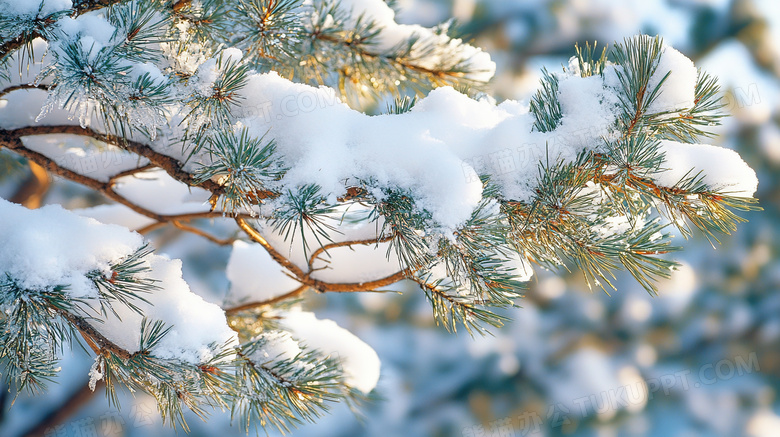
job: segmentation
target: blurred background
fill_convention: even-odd
[[[294,436],[514,437],[519,436],[702,436],[780,437],[780,184],[780,4],[774,0],[389,0],[398,9],[398,21],[431,26],[454,17],[461,33],[491,53],[499,68],[489,92],[497,98],[527,100],[538,85],[542,66],[554,71],[567,63],[575,44],[594,40],[607,44],[638,33],[657,34],[720,79],[727,118],[710,142],[737,150],[759,175],[758,197],[765,211],[743,214],[750,221],[714,245],[701,236],[681,242],[685,251],[673,255],[682,265],[660,288],[660,297],[651,297],[627,275],[621,276],[612,295],[588,290],[579,273],[536,271],[520,307],[506,313],[514,320],[490,337],[471,339],[465,332],[455,335],[435,326],[423,294],[410,289],[398,293],[308,296],[306,304],[321,317],[334,319],[374,347],[382,360],[382,375],[376,398],[355,415],[344,404],[333,408],[332,414],[292,432]],[[36,398],[20,397],[11,410],[7,390],[0,395],[0,436],[15,436],[37,426],[39,434],[54,437],[135,436],[168,436],[176,433],[162,426],[153,402],[144,396],[124,395],[121,412],[100,393],[94,396],[83,390],[91,361],[77,350],[62,361],[62,377],[48,395]],[[162,252],[184,259],[185,277],[195,291],[218,303],[228,288],[223,272],[230,250],[193,237],[174,233],[154,235]],[[57,180],[43,203],[58,202],[72,209],[92,205],[102,200],[77,185]],[[191,436],[243,435],[226,414],[216,414],[206,423],[191,417]],[[0,196],[7,198],[27,175],[21,169],[0,184]]]

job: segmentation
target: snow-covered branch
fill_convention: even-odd
[[[52,205],[34,211],[0,200],[0,277],[3,333],[0,356],[6,377],[22,386],[35,386],[54,375],[58,351],[79,333],[96,354],[92,383],[104,377],[110,395],[116,382],[154,394],[166,419],[183,423],[182,406],[204,415],[206,406],[231,409],[245,426],[256,420],[282,429],[322,413],[325,403],[369,393],[377,383],[379,363],[375,353],[344,329],[285,306],[311,289],[320,292],[378,291],[404,279],[414,281],[431,302],[435,319],[450,329],[481,333],[486,325],[500,327],[504,319],[492,310],[513,306],[537,264],[548,268],[570,263],[582,269],[589,284],[609,288],[616,269],[627,269],[650,293],[676,263],[661,256],[673,250],[669,224],[689,233],[691,224],[711,237],[732,230],[741,219],[735,211],[755,208],[756,174],[732,151],[700,143],[720,118],[717,82],[660,39],[639,34],[600,52],[588,44],[559,72],[546,72],[532,102],[497,101],[468,89],[488,81],[496,68],[488,54],[450,35],[446,24],[434,29],[397,24],[393,10],[382,0],[109,1],[29,0],[1,3],[0,146],[54,174],[101,193],[112,203],[78,211],[112,225],[77,216]],[[192,293],[181,276],[181,263],[153,253],[134,229],[147,233],[166,224],[233,249],[225,274],[232,285],[224,310]],[[209,217],[241,237],[219,238],[189,221]],[[374,96],[399,98],[384,115],[367,109]]]

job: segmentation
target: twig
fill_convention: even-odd
[[[25,136],[30,136],[54,134],[70,134],[90,137],[102,142],[119,147],[146,158],[153,164],[167,172],[171,177],[190,186],[198,186],[214,193],[221,193],[222,187],[213,181],[207,180],[199,184],[195,182],[195,177],[182,169],[182,164],[175,158],[157,152],[147,145],[108,134],[104,134],[89,128],[83,128],[77,125],[57,125],[53,126],[37,126],[27,127],[11,130],[0,130],[0,141],[18,139]]]
[[[119,179],[127,176],[131,176],[140,173],[157,168],[154,164],[148,164],[143,166],[123,171],[116,174],[110,177],[108,183],[113,184]]]
[[[378,280],[354,283],[333,283],[322,281],[310,277],[312,272],[305,272],[299,267],[287,258],[280,254],[257,230],[252,227],[242,218],[238,217],[236,221],[240,228],[254,241],[261,245],[277,263],[288,269],[295,277],[301,283],[321,292],[351,292],[368,291],[395,283],[407,278],[413,272],[409,269],[405,269],[387,277]]]
[[[216,244],[221,245],[232,245],[236,238],[221,239],[195,227],[183,224],[178,220],[173,220],[169,222],[175,227],[179,229],[184,231],[189,232],[202,237]]]
[[[387,242],[392,240],[392,237],[385,237],[383,238],[374,238],[362,240],[343,241],[331,243],[324,245],[314,251],[308,261],[308,265],[310,272],[312,271],[314,262],[320,254],[325,253],[329,250],[341,247],[350,247],[354,245],[366,245],[377,244]]]
[[[26,41],[31,41],[36,38],[40,36],[36,31],[29,36],[29,38],[24,38],[22,34],[17,37],[7,41],[0,46],[0,59],[2,59],[9,55],[12,52],[20,48],[28,42]]]
[[[30,84],[19,84],[21,85],[16,85],[8,87],[4,89],[0,90],[0,98],[14,91],[25,89],[37,89],[47,91],[50,89],[50,85],[40,84],[36,85]]]
[[[78,329],[83,336],[87,337],[93,344],[99,348],[98,353],[109,352],[121,359],[126,360],[132,358],[133,354],[120,347],[107,338],[102,334],[87,321],[64,310],[56,309],[57,313]]]
[[[269,306],[288,299],[296,297],[304,293],[309,288],[307,285],[303,285],[290,292],[262,301],[246,303],[233,307],[224,310],[227,316],[235,315],[240,312],[249,310],[265,306]]]
[[[223,215],[217,212],[170,215],[160,214],[137,205],[115,192],[111,182],[101,182],[60,166],[44,155],[26,148],[20,138],[25,136],[55,134],[71,134],[91,137],[120,147],[147,158],[152,165],[162,168],[173,178],[190,186],[197,185],[193,176],[182,169],[181,163],[174,158],[164,155],[141,143],[122,139],[114,136],[101,134],[91,129],[68,125],[40,126],[21,128],[13,130],[0,130],[0,145],[8,148],[36,163],[51,172],[86,186],[102,193],[112,200],[122,204],[138,213],[163,223],[195,217],[213,217]],[[245,221],[246,215],[239,215],[234,218],[239,227],[254,241],[262,245],[274,260],[291,272],[299,282],[321,292],[348,292],[367,291],[394,283],[406,278],[411,272],[407,269],[378,280],[358,283],[331,283],[310,278],[312,271],[307,272],[282,255],[258,232]],[[212,181],[208,180],[198,185],[215,194],[223,190],[221,186]],[[144,231],[161,226],[155,223],[142,229]],[[141,171],[139,167],[132,172]],[[351,244],[343,242],[342,246]]]
[[[222,213],[217,211],[174,214],[160,214],[140,206],[132,202],[115,192],[111,182],[102,182],[57,165],[54,161],[42,154],[26,148],[20,140],[4,131],[0,130],[0,145],[9,149],[35,163],[52,173],[81,184],[101,193],[110,199],[125,206],[138,213],[163,223],[174,220],[184,220],[194,218],[210,218],[223,217]],[[134,173],[145,170],[146,166],[133,169]],[[239,216],[249,217],[247,214]]]
[[[239,227],[254,241],[261,245],[277,263],[281,265],[294,274],[298,280],[305,283],[304,281],[308,274],[301,269],[301,268],[282,255],[255,229],[251,226],[242,217],[236,217],[235,220]]]
[[[83,175],[60,166],[52,160],[44,155],[26,148],[19,138],[8,138],[0,130],[0,144],[12,150],[18,154],[38,164],[50,172],[79,183],[102,193],[108,198],[124,205],[136,212],[154,219],[158,221],[169,221],[171,218],[165,215],[156,213],[140,206],[128,200],[114,191],[111,185]]]
[[[80,15],[92,11],[108,7],[121,2],[123,0],[83,0],[76,2],[75,10],[74,15]]]

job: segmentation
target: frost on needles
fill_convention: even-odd
[[[299,310],[296,299],[309,290],[321,292],[377,291],[403,280],[415,282],[430,301],[438,324],[479,334],[505,320],[494,309],[514,306],[535,267],[577,266],[592,285],[610,289],[615,270],[626,269],[649,291],[674,268],[670,225],[687,235],[696,228],[715,241],[743,220],[734,212],[755,208],[756,175],[735,152],[703,143],[721,117],[718,82],[660,39],[640,34],[601,50],[586,43],[562,70],[546,71],[531,102],[496,101],[479,92],[496,70],[488,54],[456,37],[448,24],[433,28],[396,24],[393,10],[382,0],[330,0],[138,1],[0,0],[0,147],[55,174],[104,194],[109,203],[71,212],[52,205],[34,211],[0,199],[0,328],[0,361],[3,377],[17,388],[40,392],[55,378],[62,349],[77,341],[95,355],[90,384],[105,379],[108,396],[116,402],[115,387],[126,386],[152,394],[169,423],[184,425],[183,407],[204,416],[212,409],[229,410],[241,427],[270,426],[283,430],[321,415],[333,401],[365,399],[379,381],[379,359],[370,347],[333,322]],[[227,300],[220,307],[193,294],[181,276],[181,262],[154,253],[154,243],[138,234],[167,225],[233,248],[225,273],[231,284]],[[205,218],[233,228],[241,237],[236,241],[209,234]],[[377,115],[388,96],[396,101]]]

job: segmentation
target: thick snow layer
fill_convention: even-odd
[[[246,127],[258,137],[267,133],[277,141],[278,149],[291,169],[279,184],[288,187],[316,183],[332,198],[344,192],[345,181],[370,180],[379,186],[409,189],[422,207],[430,211],[435,221],[445,228],[456,228],[466,220],[481,199],[481,186],[476,174],[491,174],[506,198],[529,201],[538,173],[539,161],[573,158],[580,150],[601,148],[604,139],[614,137],[619,102],[616,95],[618,86],[614,66],[607,66],[604,75],[584,78],[574,75],[559,75],[559,97],[562,115],[558,128],[546,133],[532,131],[534,118],[525,105],[512,101],[495,104],[487,99],[474,100],[448,87],[436,89],[415,105],[411,112],[398,115],[369,116],[353,110],[339,100],[333,89],[293,83],[273,73],[251,75],[245,89],[238,129]],[[697,74],[692,62],[668,46],[664,51],[658,69],[650,82],[657,82],[670,72],[651,108],[654,112],[692,107]],[[729,176],[722,177],[716,166],[707,174],[711,181],[724,185],[734,183]],[[686,167],[686,162],[676,162],[677,155],[669,154],[669,168]],[[709,155],[715,163],[724,158],[728,152],[714,151]],[[703,146],[696,149],[703,153],[709,149]]]
[[[660,92],[647,109],[648,113],[653,113],[693,108],[695,101],[695,89],[698,78],[698,71],[693,62],[680,52],[670,47],[665,46],[656,70],[648,84],[648,90],[655,89],[667,73],[671,73],[661,86]]]
[[[142,237],[119,226],[101,224],[95,220],[80,217],[67,211],[55,204],[33,211],[0,198],[0,271],[10,274],[22,287],[30,289],[42,289],[56,285],[69,284],[68,292],[75,297],[97,297],[97,291],[86,277],[87,273],[94,270],[106,271],[112,263],[130,254],[142,245]]]
[[[268,132],[276,141],[280,152],[291,169],[280,183],[291,187],[317,182],[332,197],[343,194],[345,181],[372,180],[379,186],[398,187],[411,190],[420,204],[432,213],[433,219],[445,228],[455,228],[467,220],[481,199],[482,186],[475,173],[493,174],[507,197],[520,200],[529,200],[537,174],[537,164],[541,159],[573,158],[583,146],[596,147],[602,143],[602,136],[608,135],[616,117],[614,92],[600,78],[583,78],[568,76],[562,78],[561,99],[565,102],[584,101],[584,105],[565,105],[561,127],[550,133],[532,132],[534,118],[523,105],[511,100],[498,105],[486,100],[474,100],[448,87],[436,89],[418,103],[411,112],[399,115],[368,116],[351,109],[340,101],[332,89],[324,87],[317,88],[288,81],[273,73],[252,75],[244,92],[243,112],[252,115],[241,119],[238,128],[247,127],[258,137]],[[577,82],[568,87],[567,81]]]
[[[94,309],[99,307],[96,300],[98,293],[87,274],[97,270],[110,277],[110,265],[133,253],[144,243],[141,236],[117,225],[102,224],[93,219],[78,216],[55,205],[33,210],[0,199],[0,272],[10,275],[21,287],[39,290],[65,284],[70,296],[83,299]],[[235,341],[235,334],[227,325],[224,313],[218,306],[208,303],[190,291],[181,274],[181,261],[150,254],[145,260],[150,271],[138,274],[154,279],[159,289],[142,296],[150,302],[135,301],[143,316],[119,303],[112,304],[119,317],[110,313],[106,320],[100,320],[100,315],[87,307],[82,308],[85,316],[98,317],[89,322],[111,341],[131,353],[139,349],[141,320],[145,315],[150,321],[161,320],[172,329],[151,351],[154,356],[181,360],[195,364],[211,358],[213,351],[211,345]]]
[[[434,221],[446,231],[462,226],[482,199],[482,186],[477,175],[489,174],[507,199],[528,201],[532,198],[540,161],[574,158],[580,150],[602,148],[604,138],[614,138],[618,106],[615,66],[606,66],[604,76],[583,78],[575,74],[559,74],[559,98],[562,116],[558,128],[548,133],[533,131],[534,118],[525,104],[510,100],[497,105],[489,99],[474,100],[446,86],[433,91],[406,114],[369,116],[350,108],[339,99],[334,89],[294,83],[274,73],[250,74],[246,87],[241,92],[240,107],[234,108],[236,130],[248,128],[253,136],[273,138],[290,171],[272,187],[282,191],[307,184],[319,184],[330,201],[343,194],[347,185],[369,180],[378,188],[398,188],[410,191],[420,207],[430,212]],[[209,211],[208,193],[197,188],[189,189],[160,172],[121,179],[117,189],[121,194],[155,212],[169,214]],[[651,79],[651,85],[670,72],[650,110],[675,110],[692,106],[697,72],[691,61],[670,47],[665,47],[656,73]],[[727,158],[730,152],[704,146],[680,146],[668,154],[667,171],[658,176],[666,183],[690,169],[689,154],[679,151],[693,148],[711,158],[699,158],[695,164],[707,171],[707,181],[717,186],[733,186],[737,177],[736,194],[752,193],[746,171],[719,173],[723,168],[702,166]],[[46,105],[44,91],[17,91],[14,98],[0,102],[0,126],[7,128],[33,125],[41,107]],[[393,12],[380,0],[367,0],[344,3],[391,27]],[[217,74],[215,59],[203,62],[189,91],[210,86]],[[99,27],[100,17],[79,17],[70,35],[80,35]],[[183,159],[180,143],[168,143],[169,135],[150,145],[156,150]],[[71,115],[61,110],[51,110],[38,121],[43,124],[72,124]],[[170,107],[172,133],[183,128],[177,124],[187,111],[177,104]],[[211,159],[203,153],[185,163],[184,169],[193,170],[197,162]],[[240,51],[228,49],[220,56],[239,61]],[[97,22],[91,26],[86,18]]]
[[[300,286],[299,282],[293,279],[279,264],[274,261],[263,247],[256,243],[248,243],[241,241],[236,241],[227,264],[226,273],[231,285],[229,300],[232,303],[263,301],[279,296],[291,291]]]
[[[21,18],[26,18],[45,17],[54,13],[72,8],[72,4],[71,0],[0,0],[0,9],[6,15],[15,15]]]
[[[735,151],[720,147],[703,144],[688,144],[671,141],[662,141],[660,149],[666,156],[661,170],[652,177],[660,186],[673,187],[684,178],[701,176],[706,184],[717,192],[733,196],[744,197],[751,197],[757,189],[758,181],[755,171],[749,167]]]
[[[353,334],[337,325],[334,321],[325,319],[317,319],[313,313],[297,311],[291,311],[279,314],[283,317],[280,322],[282,326],[292,332],[293,337],[309,348],[315,349],[327,354],[333,354],[341,361],[347,383],[366,394],[375,388],[380,376],[380,361],[375,351],[369,346]]]
[[[219,306],[207,302],[197,295],[191,292],[188,285],[182,278],[181,261],[157,255],[150,255],[148,262],[151,269],[145,276],[157,280],[156,285],[161,289],[144,296],[150,303],[139,302],[135,304],[141,309],[143,316],[125,307],[117,311],[120,319],[110,314],[106,323],[95,323],[94,326],[110,339],[123,348],[131,352],[139,351],[141,318],[146,317],[151,321],[161,320],[172,329],[152,350],[152,354],[159,358],[180,360],[193,364],[201,363],[212,358],[214,350],[212,346],[227,343],[236,344],[237,340],[235,332],[228,327],[224,312]]]

